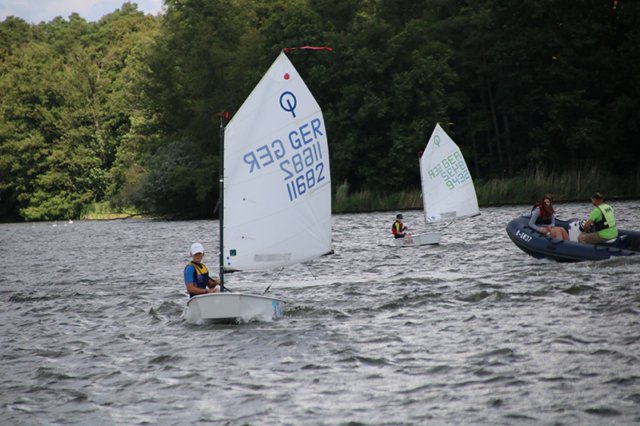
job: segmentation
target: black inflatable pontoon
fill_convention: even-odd
[[[572,236],[572,241],[567,241],[543,236],[528,226],[529,216],[522,216],[509,222],[506,228],[507,233],[512,241],[523,251],[536,258],[546,258],[561,262],[573,262],[589,260],[602,260],[618,256],[627,256],[640,255],[640,232],[623,230],[619,229],[619,236],[611,242],[596,245],[579,243],[573,240],[573,235],[576,235],[577,221],[570,221],[556,220],[556,226],[563,226]]]

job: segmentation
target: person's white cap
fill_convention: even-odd
[[[198,253],[204,253],[204,249],[201,243],[195,243],[193,244],[192,244],[190,249],[190,253],[192,256]]]

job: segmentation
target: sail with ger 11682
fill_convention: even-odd
[[[221,230],[220,277],[224,291],[225,271],[269,270],[308,261],[332,251],[331,228],[331,185],[328,140],[321,108],[283,51],[275,61],[224,130],[221,181]],[[283,315],[284,300],[263,295],[240,293],[235,290],[192,297],[188,304],[186,319],[191,322],[199,322],[206,319],[267,320]]]

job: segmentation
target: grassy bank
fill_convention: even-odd
[[[80,219],[83,220],[105,220],[124,219],[134,217],[140,217],[143,215],[134,209],[121,209],[115,210],[110,206],[108,202],[102,202],[100,203],[93,203],[83,210]]]
[[[519,204],[529,204],[540,198],[544,194],[550,194],[555,202],[582,201],[587,202],[594,191],[601,191],[608,200],[623,199],[640,199],[640,174],[623,179],[594,171],[579,171],[561,173],[560,174],[538,171],[526,176],[488,180],[476,179],[474,183],[480,206]],[[378,211],[398,211],[423,208],[420,189],[401,191],[390,194],[368,190],[350,193],[348,183],[344,182],[337,187],[332,206],[333,214]],[[82,214],[81,219],[88,220],[106,220],[142,217],[144,213],[131,209],[114,210],[107,202],[91,204]]]
[[[480,206],[532,203],[546,194],[550,194],[555,202],[588,201],[593,192],[601,191],[607,199],[627,199],[640,198],[640,172],[631,177],[621,178],[591,170],[578,170],[561,173],[548,173],[537,171],[530,175],[507,178],[483,180],[477,178],[474,182]],[[423,209],[422,199],[420,190],[404,191],[388,194],[367,190],[350,193],[346,181],[337,188],[332,208],[334,213],[352,213],[356,212]]]

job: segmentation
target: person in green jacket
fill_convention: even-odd
[[[595,207],[589,216],[583,227],[584,232],[579,235],[578,241],[582,243],[595,244],[603,243],[613,239],[617,238],[618,234],[613,208],[609,205],[604,203],[604,199],[601,193],[597,192],[592,195],[591,199],[592,203]]]

